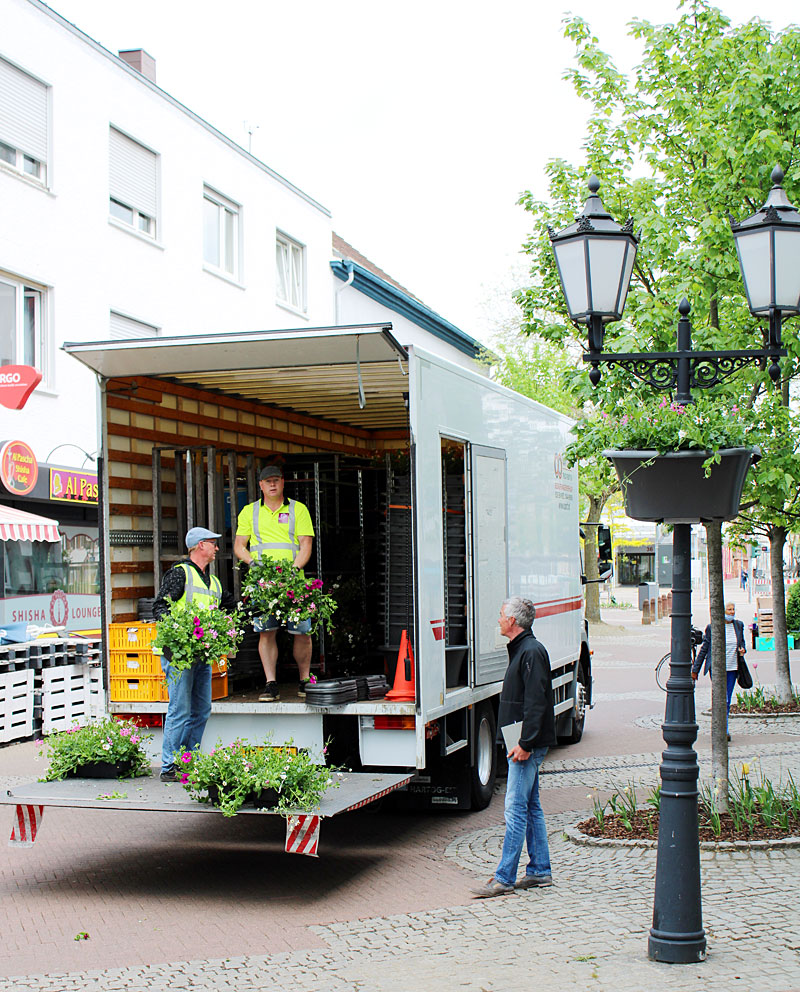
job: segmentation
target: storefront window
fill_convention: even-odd
[[[655,581],[654,566],[654,553],[634,554],[626,553],[617,555],[617,569],[618,581],[620,585],[638,586],[639,583]]]
[[[4,597],[50,594],[60,589],[67,593],[95,595],[99,593],[99,572],[97,538],[85,533],[78,533],[71,537],[62,536],[61,544],[47,542],[9,541],[3,543]]]

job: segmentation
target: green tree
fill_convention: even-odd
[[[757,18],[738,27],[705,0],[684,0],[675,24],[656,25],[634,19],[629,33],[641,43],[642,58],[630,77],[620,72],[581,17],[567,17],[564,33],[575,44],[575,64],[565,75],[591,108],[584,145],[586,166],[577,168],[558,158],[547,163],[548,197],[546,202],[525,191],[519,201],[531,215],[534,229],[524,248],[531,259],[532,284],[515,296],[523,311],[523,330],[561,345],[585,342],[585,332],[568,321],[549,240],[548,227],[561,228],[579,211],[590,171],[599,176],[604,206],[620,221],[631,215],[642,232],[624,320],[608,328],[605,350],[630,351],[671,350],[675,347],[676,305],[684,294],[691,302],[695,348],[761,347],[767,329],[757,326],[747,308],[728,221],[729,212],[742,219],[763,204],[773,163],[780,161],[787,175],[786,192],[795,203],[798,197],[800,122],[800,29],[793,27],[777,34]],[[628,374],[603,368],[603,380],[592,401],[611,414],[631,385]],[[713,671],[724,669],[724,639],[719,636],[722,622],[721,572],[712,576]],[[752,405],[763,390],[763,378],[753,370],[740,373],[724,388]],[[724,721],[715,719],[713,738],[715,769],[728,768]],[[796,372],[800,351],[795,334],[786,334],[790,357],[784,360],[784,403],[788,398],[788,378]],[[778,520],[774,543],[785,539],[785,526]]]

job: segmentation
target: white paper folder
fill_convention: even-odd
[[[521,721],[501,727],[501,730],[505,743],[508,752],[519,743],[523,723]]]

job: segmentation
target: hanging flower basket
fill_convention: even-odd
[[[719,449],[719,461],[711,464],[708,473],[706,463],[712,456],[712,451],[692,449],[661,454],[655,450],[606,450],[602,453],[612,462],[622,485],[627,515],[634,519],[660,523],[696,523],[717,520],[731,520],[737,516],[743,487],[749,466],[760,458],[760,451],[755,446]]]

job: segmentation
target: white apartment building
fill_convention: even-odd
[[[111,53],[39,0],[3,0],[0,40],[0,365],[34,366],[43,378],[21,411],[0,407],[0,507],[37,513],[59,521],[64,560],[70,559],[70,612],[96,586],[96,490],[92,500],[92,474],[97,445],[95,383],[91,374],[61,350],[63,342],[391,321],[399,341],[424,345],[462,364],[473,364],[479,344],[440,317],[334,235],[330,211],[158,87],[154,60],[143,50]],[[0,518],[0,625],[23,617],[2,602],[7,598],[39,596],[28,620],[57,620],[49,593],[65,584],[55,550],[33,540],[4,542]],[[3,452],[31,462],[39,473],[24,483],[3,472]]]

